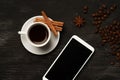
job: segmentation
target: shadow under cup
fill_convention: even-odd
[[[29,28],[28,33],[28,37],[30,41],[31,41],[34,46],[41,47],[47,44],[50,38],[50,31],[47,25],[39,23],[35,23],[37,24],[34,24]]]

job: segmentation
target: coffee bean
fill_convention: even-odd
[[[84,10],[88,10],[88,6],[84,6],[83,8]]]
[[[102,10],[99,10],[98,13],[101,14],[102,14]]]
[[[114,4],[110,7],[110,8],[111,11],[115,10],[117,6]]]
[[[94,14],[92,14],[93,17],[97,17],[96,16],[95,12]]]
[[[107,15],[110,15],[110,11],[108,9],[106,12]]]
[[[103,3],[101,7],[103,8],[101,9],[103,9],[107,8],[106,7],[105,3],[104,5]]]
[[[102,16],[105,18],[107,18],[107,15],[105,14]]]
[[[94,26],[95,25],[98,25],[98,22],[97,21],[93,21]]]
[[[101,21],[97,21],[97,24],[101,24]]]
[[[88,11],[88,6],[84,6],[83,8],[83,12],[85,15]]]
[[[112,7],[110,7],[110,10],[113,11],[115,9]]]
[[[101,19],[102,20],[104,20],[106,18],[102,16]]]
[[[114,3],[111,7],[115,10],[117,7],[116,3],[115,5]]]
[[[102,40],[103,44],[104,43],[108,42],[106,40]]]
[[[115,19],[113,22],[113,25],[116,25],[117,23],[117,21]]]
[[[84,10],[83,13],[86,14],[87,12],[88,11]]]
[[[100,25],[96,25],[96,26],[98,30],[101,26]]]
[[[101,17],[98,17],[97,20],[101,21]]]
[[[105,45],[105,43],[108,43],[109,44],[112,51],[111,53],[113,53],[116,57],[117,55],[117,57],[120,61],[120,22],[115,20],[113,20],[111,24],[107,26],[104,27],[100,25],[105,21],[103,20],[106,20],[108,18],[111,13],[115,10],[117,6],[114,4],[111,6],[107,8],[108,7],[104,4],[102,4],[96,12],[92,14],[93,19],[93,23],[96,27],[96,33],[99,33],[101,37],[102,41],[101,39],[101,45]]]

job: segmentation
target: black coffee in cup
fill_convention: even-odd
[[[48,36],[49,34],[47,29],[44,25],[40,24],[34,24],[30,29],[28,35],[31,41],[36,44],[41,44],[45,42],[48,38]]]

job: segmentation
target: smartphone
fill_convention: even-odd
[[[58,56],[47,71],[43,77],[42,80],[74,80],[78,74],[82,69],[89,59],[94,52],[95,51],[94,48],[87,43],[76,35],[73,35],[65,46],[62,50]]]

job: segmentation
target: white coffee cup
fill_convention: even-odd
[[[49,43],[51,36],[51,32],[49,27],[47,27],[49,26],[42,22],[33,22],[35,23],[31,23],[27,28],[25,31],[18,31],[18,34],[25,36],[27,41],[33,46],[38,47],[42,47]]]

